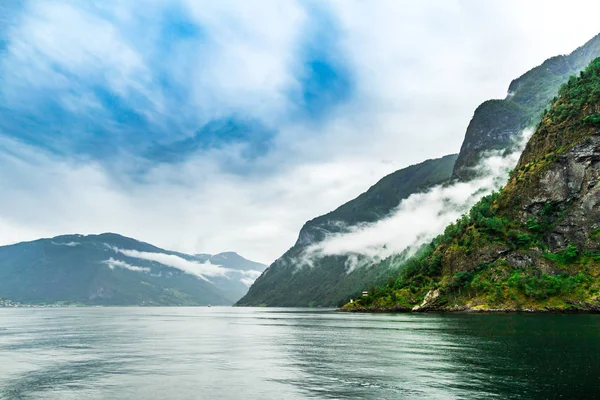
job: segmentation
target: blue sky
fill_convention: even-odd
[[[280,128],[286,125],[310,125],[312,134],[317,134],[319,127],[337,107],[349,101],[353,95],[352,66],[346,61],[340,45],[341,33],[336,19],[328,6],[309,2],[294,5],[293,11],[279,12],[276,3],[264,4],[273,9],[268,17],[275,18],[292,12],[291,23],[296,25],[294,32],[287,32],[286,44],[270,36],[280,32],[253,32],[254,26],[243,25],[251,16],[230,15],[236,4],[206,11],[207,4],[166,1],[151,2],[148,10],[125,6],[120,2],[59,2],[16,2],[9,10],[11,20],[3,30],[3,42],[7,43],[0,69],[3,78],[0,90],[0,108],[10,118],[0,118],[0,128],[6,136],[55,154],[80,157],[111,165],[116,157],[134,157],[138,166],[149,168],[157,163],[184,162],[189,157],[231,145],[238,146],[241,160],[250,162],[269,153]],[[286,45],[277,55],[269,47]]]
[[[363,191],[387,173],[425,159],[457,152],[472,112],[486,98],[504,97],[509,81],[552,55],[569,52],[600,31],[591,14],[582,16],[559,2],[519,2],[435,1],[414,2],[394,1],[183,1],[151,0],[140,7],[131,2],[50,0],[44,2],[7,0],[0,5],[0,230],[0,244],[66,233],[117,232],[188,253],[232,250],[268,263],[294,243],[298,230],[305,221],[334,208]],[[593,2],[580,2],[579,7],[594,7]]]

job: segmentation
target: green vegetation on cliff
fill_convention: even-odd
[[[523,310],[600,311],[600,137],[598,130],[600,99],[600,59],[596,59],[576,78],[571,78],[560,90],[527,146],[507,185],[498,193],[485,197],[464,216],[407,262],[396,279],[390,279],[387,285],[373,290],[368,296],[344,307],[350,310]]]
[[[453,177],[465,180],[472,178],[475,174],[473,168],[479,161],[482,153],[491,150],[503,150],[510,146],[514,136],[527,127],[534,126],[539,122],[543,111],[548,106],[562,84],[568,81],[569,77],[578,74],[594,59],[600,56],[600,34],[570,54],[552,57],[539,66],[529,71],[510,84],[507,97],[501,100],[490,100],[485,102],[476,110],[467,130],[454,170]]]
[[[486,101],[476,110],[467,130],[459,156],[448,156],[439,160],[430,160],[394,173],[383,179],[362,195],[331,212],[307,222],[302,229],[296,244],[271,266],[254,284],[246,296],[239,301],[237,305],[296,306],[330,306],[346,301],[372,285],[380,285],[386,282],[391,275],[395,276],[401,267],[402,256],[391,259],[365,269],[359,267],[348,274],[350,257],[325,257],[314,259],[311,268],[302,263],[302,253],[307,247],[324,239],[327,235],[343,231],[349,227],[365,222],[374,222],[385,216],[404,199],[413,193],[425,190],[434,185],[450,181],[451,177],[467,180],[474,177],[476,167],[482,153],[492,150],[507,150],[514,142],[514,137],[525,128],[536,125],[561,85],[568,81],[570,75],[577,74],[592,60],[600,55],[600,34],[569,55],[554,57],[511,82],[507,99]],[[519,179],[525,179],[524,173],[542,166],[539,160],[535,165],[524,166],[514,172]],[[600,117],[590,114],[585,121],[589,125],[600,124]],[[528,233],[511,227],[511,235],[528,235]],[[547,163],[552,162],[552,153],[542,162]],[[511,238],[523,241],[526,236]]]
[[[241,306],[338,306],[346,302],[350,297],[354,297],[371,284],[383,284],[389,276],[397,272],[394,265],[388,261],[375,268],[358,268],[350,273],[348,266],[349,258],[345,256],[330,256],[313,259],[311,267],[302,263],[303,252],[308,246],[324,239],[326,235],[338,232],[346,227],[359,223],[376,221],[385,216],[404,199],[411,195],[447,181],[451,175],[456,155],[449,155],[438,159],[430,160],[397,171],[383,178],[364,193],[333,211],[307,222],[302,229],[295,245],[276,261],[258,278],[249,291],[237,304]]]

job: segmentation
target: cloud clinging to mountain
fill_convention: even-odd
[[[385,174],[417,162],[457,151],[472,111],[484,99],[503,96],[510,80],[552,55],[569,52],[596,34],[595,12],[579,13],[594,6],[582,1],[565,8],[563,2],[490,2],[483,8],[478,1],[370,2],[337,1],[315,2],[267,0],[257,1],[151,1],[140,7],[129,2],[50,0],[44,1],[3,2],[0,7],[0,240],[2,244],[58,234],[114,231],[187,252],[217,252],[230,249],[268,263],[290,246],[304,221],[330,210],[360,193]]]

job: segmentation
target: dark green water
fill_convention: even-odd
[[[364,315],[300,309],[179,308],[83,308],[79,309],[0,309],[0,399],[427,399],[471,399],[600,398],[600,315]]]

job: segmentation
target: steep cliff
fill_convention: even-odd
[[[600,58],[593,61],[579,78],[572,77],[560,90],[549,111],[545,113],[533,136],[528,143],[508,183],[501,192],[487,197],[479,203],[465,216],[407,263],[397,279],[372,293],[368,297],[347,305],[346,309],[389,309],[422,311],[435,310],[483,310],[600,311]]]
[[[510,146],[512,138],[525,128],[537,124],[540,120],[542,112],[548,105],[557,92],[560,86],[568,80],[570,76],[579,74],[593,59],[600,56],[600,34],[568,55],[557,56],[549,59],[539,66],[534,68],[512,82],[509,87],[507,97],[502,100],[490,100],[483,103],[477,108],[469,125],[454,168],[453,177],[464,180],[472,179],[475,175],[473,168],[477,164],[483,153],[490,150],[501,150]]]
[[[423,191],[432,186],[454,180],[468,181],[476,177],[479,163],[483,154],[494,150],[512,150],[515,136],[525,128],[535,126],[540,120],[543,110],[547,108],[561,85],[567,81],[570,75],[577,74],[592,60],[600,54],[600,34],[569,55],[554,57],[511,82],[506,100],[489,100],[477,108],[469,125],[459,156],[448,156],[438,160],[430,160],[394,173],[384,178],[367,192],[330,213],[307,222],[302,229],[296,244],[266,270],[250,289],[247,295],[239,301],[238,305],[296,306],[319,305],[335,305],[346,300],[372,285],[381,284],[398,271],[399,266],[392,260],[367,268],[360,268],[348,274],[348,256],[324,257],[314,260],[311,268],[302,265],[302,253],[309,246],[324,239],[329,234],[336,233],[362,222],[374,222],[385,216],[403,200],[411,194]]]

